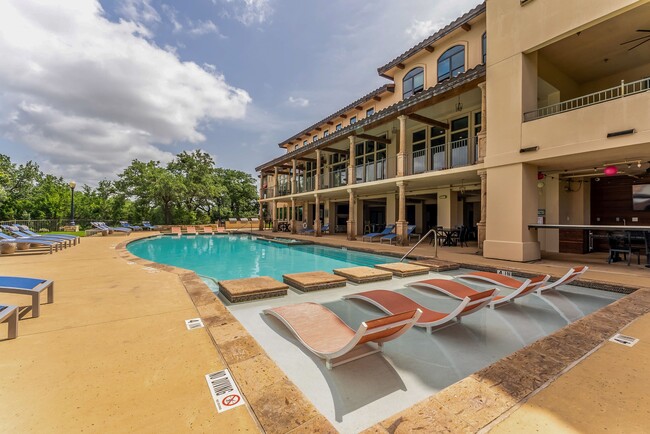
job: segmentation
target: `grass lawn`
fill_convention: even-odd
[[[49,232],[41,232],[38,234],[46,236],[48,234],[57,234],[74,235],[80,237],[84,237],[85,235],[85,231],[76,231],[78,232],[70,231],[53,231]]]

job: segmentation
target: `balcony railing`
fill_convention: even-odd
[[[261,199],[269,199],[275,197],[274,193],[275,191],[276,190],[272,187],[267,187],[269,188],[263,188],[261,192]]]
[[[621,82],[619,86],[614,87],[590,94],[555,104],[524,113],[522,121],[526,122],[541,118],[593,105],[628,96],[648,91],[650,88],[650,77],[644,79],[628,83]]]
[[[444,144],[435,145],[428,149],[419,150],[407,155],[407,160],[406,175],[410,175],[432,171],[445,170],[445,169],[466,166],[472,164],[476,161],[477,157],[478,137],[473,137],[459,140]]]
[[[396,177],[396,157],[389,157],[366,163],[362,165],[356,165],[355,167],[356,183],[364,183]]]

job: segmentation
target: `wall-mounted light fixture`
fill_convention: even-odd
[[[531,152],[537,151],[539,148],[539,146],[533,146],[529,147],[523,148],[520,149],[520,153]]]
[[[634,129],[627,129],[629,130],[625,130],[614,132],[612,132],[607,134],[607,138],[610,138],[619,136],[632,134],[636,133],[636,130]]]
[[[446,195],[441,195],[440,194],[439,199],[446,199],[449,197]]]
[[[460,94],[458,97],[458,101],[455,106],[456,111],[458,112],[462,111],[463,107],[463,105],[460,98]]]

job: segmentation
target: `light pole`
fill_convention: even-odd
[[[74,181],[70,181],[68,185],[71,189],[71,203],[70,220],[70,224],[71,226],[75,226],[74,215],[74,190],[76,186],[76,182]]]

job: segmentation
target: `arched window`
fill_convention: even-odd
[[[416,67],[407,73],[403,80],[403,99],[407,98],[416,93],[423,90],[424,86],[424,69],[421,67]]]
[[[457,45],[444,52],[438,60],[438,83],[449,78],[454,77],[465,71],[465,50],[463,45]]]
[[[486,64],[486,53],[487,49],[486,44],[486,33],[484,32],[482,36],[482,63],[485,64]]]

